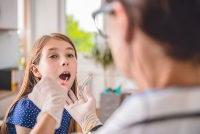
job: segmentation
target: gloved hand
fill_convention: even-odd
[[[87,133],[88,132],[94,127],[98,125],[102,124],[99,120],[96,114],[96,102],[94,96],[93,96],[91,91],[87,88],[86,87],[83,91],[79,90],[77,94],[77,99],[75,96],[71,90],[70,90],[68,94],[69,96],[66,101],[67,103],[65,106],[65,108],[79,125],[81,126],[83,133]]]
[[[44,112],[46,112],[52,116],[56,121],[56,128],[59,128],[61,123],[62,116],[64,108],[65,103],[66,105],[66,100],[65,102],[67,95],[66,90],[63,89],[56,81],[49,77],[44,77],[36,84],[32,91],[28,96],[28,97],[41,111],[37,119],[39,120],[41,116]]]

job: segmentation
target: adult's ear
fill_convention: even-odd
[[[131,36],[133,35],[129,35],[129,31],[132,29],[129,29],[129,23],[127,14],[125,10],[125,8],[119,1],[115,1],[114,3],[113,1],[113,7],[115,14],[115,15],[118,19],[117,18],[117,22],[124,34],[123,33],[123,37],[126,41],[128,39],[126,38],[130,38],[127,36]]]
[[[41,78],[42,76],[39,71],[38,66],[37,66],[33,64],[31,66],[31,70],[34,76],[38,78]]]

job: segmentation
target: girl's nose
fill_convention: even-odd
[[[62,66],[68,66],[70,64],[68,62],[64,62],[63,61]]]

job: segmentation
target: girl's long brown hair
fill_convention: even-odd
[[[74,49],[75,53],[75,57],[77,58],[77,53],[74,45],[72,41],[66,36],[62,34],[56,33],[52,33],[52,34],[43,36],[36,41],[32,49],[32,52],[27,62],[24,75],[23,81],[20,89],[15,99],[8,110],[5,117],[2,125],[1,126],[0,134],[6,134],[8,133],[7,129],[6,120],[8,116],[10,110],[16,103],[16,102],[22,98],[27,96],[31,92],[33,88],[36,84],[38,82],[38,78],[36,78],[32,72],[32,65],[38,65],[40,60],[43,47],[45,46],[50,39],[62,40],[67,42],[71,44],[71,45]],[[71,89],[76,95],[77,93],[77,79],[75,79]],[[74,120],[71,120],[69,131],[74,131],[75,124]]]

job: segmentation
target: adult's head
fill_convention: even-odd
[[[182,73],[192,72],[192,68],[199,68],[200,64],[200,1],[198,0],[107,0],[108,3],[112,3],[109,5],[110,11],[106,23],[106,32],[108,41],[117,66],[125,75],[136,80],[142,88],[148,87],[148,82],[152,87],[156,87],[156,76],[159,80],[159,75],[167,75],[171,72],[178,72],[181,66],[186,70]],[[180,82],[174,82],[174,85],[178,85]]]

